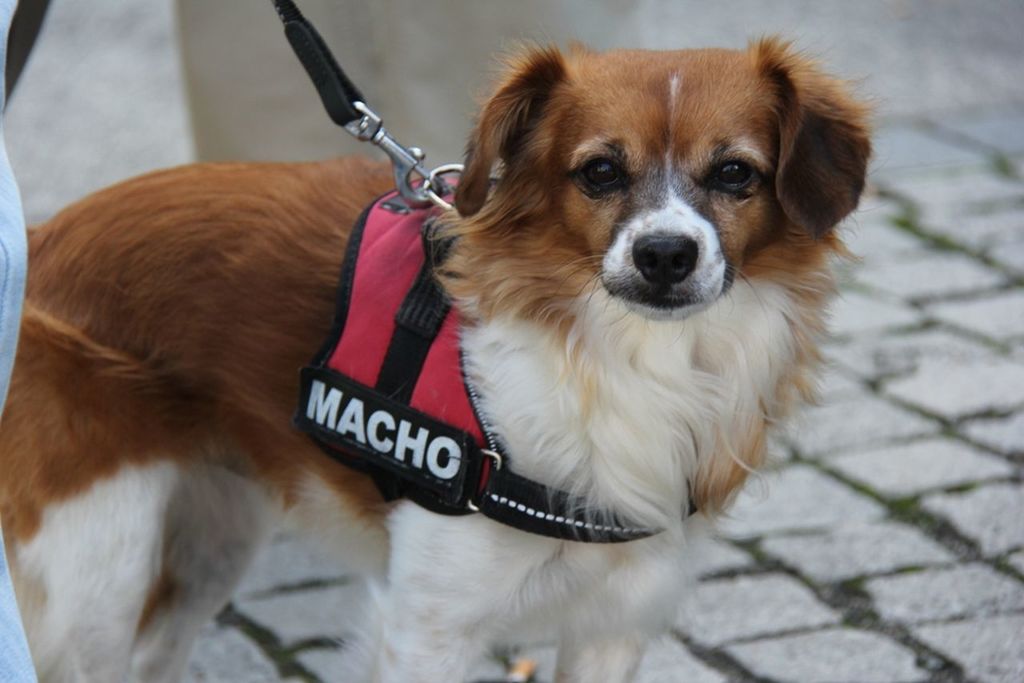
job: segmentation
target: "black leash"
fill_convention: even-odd
[[[313,83],[331,120],[361,141],[367,141],[379,147],[392,161],[397,190],[411,206],[435,205],[445,209],[452,209],[447,199],[452,191],[444,179],[445,175],[461,172],[462,164],[446,164],[429,171],[422,165],[425,155],[419,148],[403,146],[383,127],[381,117],[367,105],[364,96],[342,69],[320,35],[309,20],[305,18],[292,0],[273,0],[274,6],[283,24],[285,35]]]
[[[355,103],[365,102],[364,96],[344,72],[313,25],[304,17],[292,0],[274,0],[274,5],[283,24],[286,37],[313,82],[329,116],[336,124],[343,127],[363,116],[355,107]]]

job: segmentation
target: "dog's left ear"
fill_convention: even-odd
[[[779,145],[775,187],[779,202],[790,219],[816,237],[822,236],[856,208],[865,183],[867,165],[871,152],[868,124],[868,108],[850,98],[840,82],[821,73],[812,61],[792,51],[788,43],[770,37],[755,43],[751,49],[758,71],[776,92],[776,109],[779,121]]]
[[[477,213],[483,206],[488,194],[492,168],[499,159],[508,165],[516,155],[523,151],[529,133],[537,121],[554,87],[566,78],[566,65],[563,55],[554,47],[530,49],[510,59],[506,77],[485,105],[468,145],[465,168],[456,191],[455,205],[461,215],[468,216]]]

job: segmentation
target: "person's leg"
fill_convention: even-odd
[[[26,253],[25,236],[20,201],[4,148],[0,141],[0,411],[6,396],[16,345],[24,286]],[[21,683],[35,680],[6,563],[2,535],[0,535],[0,682]]]
[[[0,412],[5,400],[16,347],[26,272],[26,236],[20,199],[2,140],[2,125],[0,125]],[[35,679],[7,567],[2,536],[0,533],[0,681],[15,683],[27,683]],[[5,63],[7,30],[14,10],[14,0],[0,0],[0,68]],[[4,94],[3,83],[0,83],[0,112],[3,108]]]
[[[6,398],[18,333],[26,270],[26,234],[20,198],[3,142],[3,125],[0,119],[0,411]],[[0,0],[0,72],[6,61],[6,38],[16,0]],[[0,113],[6,98],[4,83],[0,80]]]
[[[12,683],[30,683],[36,680],[31,660],[22,630],[20,618],[7,569],[6,561],[3,549],[3,540],[0,534],[0,680]]]

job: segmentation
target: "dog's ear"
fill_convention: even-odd
[[[758,71],[776,93],[776,109],[779,125],[779,144],[775,188],[778,200],[789,219],[816,237],[822,236],[856,208],[864,185],[871,146],[869,137],[867,108],[850,97],[841,83],[821,73],[812,61],[792,51],[789,44],[776,38],[767,38],[754,43],[750,49]]]
[[[506,75],[496,91],[485,104],[467,148],[465,167],[456,192],[455,205],[461,215],[467,216],[477,213],[487,199],[492,168],[499,159],[507,164],[520,152],[530,131],[535,124],[554,87],[566,78],[566,65],[562,54],[554,47],[529,49],[509,60]]]

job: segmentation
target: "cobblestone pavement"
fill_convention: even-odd
[[[840,265],[843,294],[837,302],[821,406],[809,409],[776,441],[777,465],[745,491],[717,541],[700,550],[701,578],[672,635],[649,651],[639,680],[643,683],[751,681],[1007,681],[1024,681],[1024,183],[1024,114],[1024,110],[924,124],[887,126],[881,133],[872,190],[844,231],[861,263]],[[190,681],[334,681],[331,671],[344,655],[345,626],[337,617],[351,611],[357,589],[303,542],[282,536],[261,560],[233,602],[207,630],[190,665]],[[526,652],[542,663],[540,680],[551,680],[552,648]]]

